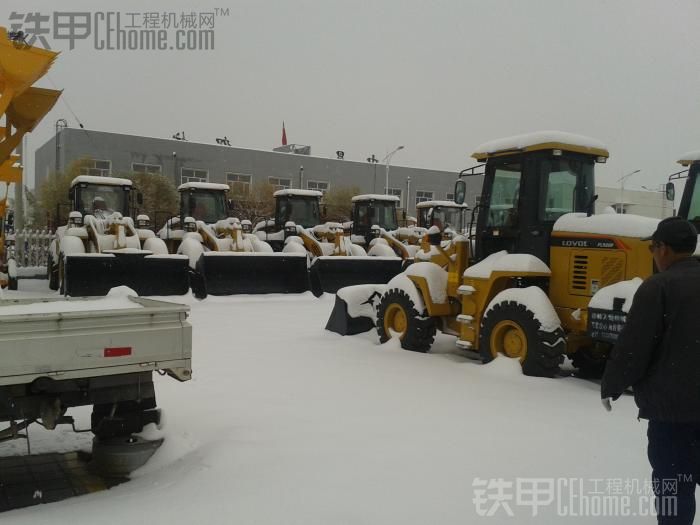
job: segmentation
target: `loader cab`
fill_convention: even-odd
[[[470,208],[465,204],[459,204],[449,201],[426,201],[416,204],[417,214],[418,226],[427,229],[434,225],[439,227],[441,231],[449,228],[458,233],[465,232],[467,225],[466,213]]]
[[[110,177],[78,176],[72,181],[69,193],[72,211],[79,211],[83,216],[92,215],[98,218],[106,218],[115,213],[120,213],[125,217],[129,217],[132,186],[131,180]]]
[[[672,202],[675,196],[675,188],[672,181],[687,177],[678,212],[678,215],[692,222],[697,229],[700,230],[700,184],[697,180],[700,175],[700,151],[684,155],[678,162],[688,169],[670,176],[665,197]]]
[[[321,224],[320,200],[322,196],[321,192],[313,190],[304,190],[287,189],[274,192],[275,206],[275,221],[276,229],[282,229],[289,222],[293,222],[298,226],[305,228],[309,228]]]
[[[592,213],[595,201],[594,166],[596,162],[605,162],[609,155],[604,146],[593,139],[570,134],[541,132],[483,144],[472,156],[480,162],[485,162],[485,175],[479,209],[476,233],[475,260],[479,261],[496,252],[503,250],[513,253],[532,254],[549,265],[550,237],[554,223],[562,215],[573,212]],[[454,192],[464,194],[463,188]]]
[[[397,211],[397,207],[399,203],[399,198],[395,196],[385,195],[359,195],[352,198],[352,209],[351,213],[352,227],[352,235],[364,236],[368,243],[371,232],[371,228],[376,225],[387,231],[393,231],[398,228]]]
[[[195,182],[182,184],[178,189],[180,196],[180,215],[183,225],[185,217],[191,217],[198,221],[202,221],[206,224],[214,224],[221,220],[225,220],[228,216],[229,206],[229,201],[227,196],[229,189],[228,185],[223,184],[205,183],[196,183]]]

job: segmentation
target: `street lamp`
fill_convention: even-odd
[[[620,201],[618,213],[624,213],[624,184],[626,179],[637,173],[641,172],[641,169],[637,169],[619,178],[617,182],[621,183],[620,184]]]
[[[389,185],[389,176],[390,162],[392,157],[400,150],[404,149],[404,145],[400,145],[384,157],[381,162],[386,162],[385,186],[385,195],[388,195]]]

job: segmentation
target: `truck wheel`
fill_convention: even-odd
[[[407,350],[425,353],[429,351],[434,339],[436,332],[435,320],[427,315],[427,312],[418,312],[414,303],[407,293],[399,289],[392,289],[383,296],[377,308],[377,328],[381,343],[388,341],[391,337],[398,336],[401,342],[401,347]]]
[[[58,266],[54,262],[52,256],[49,254],[47,262],[47,275],[49,282],[49,288],[52,290],[59,290],[59,275]]]
[[[496,305],[486,313],[482,321],[479,342],[480,354],[484,362],[490,362],[500,353],[509,357],[519,359],[524,374],[529,376],[544,377],[554,377],[559,371],[559,366],[562,362],[566,347],[565,333],[559,327],[553,332],[540,331],[541,324],[525,305],[511,301],[505,301]]]

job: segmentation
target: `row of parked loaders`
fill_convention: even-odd
[[[422,204],[418,209],[423,224],[399,227],[397,216],[398,198],[384,195],[363,195],[353,198],[352,221],[344,223],[321,222],[321,192],[289,189],[275,192],[275,217],[257,223],[232,217],[227,184],[187,183],[179,186],[180,208],[178,215],[170,218],[160,230],[155,232],[147,215],[131,215],[142,203],[142,196],[127,178],[80,176],[73,179],[69,195],[71,206],[67,224],[58,228],[56,240],[51,244],[47,269],[50,287],[72,296],[104,295],[114,286],[127,285],[141,295],[184,295],[190,290],[199,298],[214,295],[312,292],[317,295],[351,285],[386,283],[421,254],[421,240],[432,218],[443,226],[448,218],[447,236],[464,228],[466,207],[444,202]]]

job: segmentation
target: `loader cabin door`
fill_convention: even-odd
[[[700,163],[696,163],[691,165],[680,205],[678,214],[693,223],[698,230],[700,230],[700,183],[698,183],[698,176],[700,176]]]
[[[478,216],[477,260],[481,260],[491,254],[504,249],[511,253],[526,253],[536,256],[548,264],[549,260],[550,238],[554,223],[562,215],[573,212],[586,212],[594,203],[593,157],[564,152],[560,155],[553,155],[550,150],[520,156],[516,158],[490,159],[486,169],[482,200],[484,210]]]

